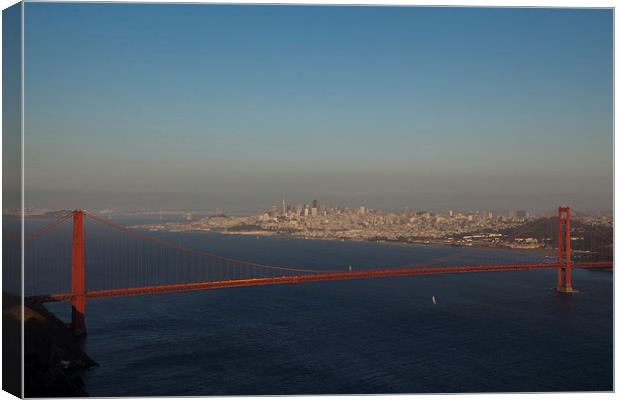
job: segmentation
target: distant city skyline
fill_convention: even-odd
[[[122,207],[208,209],[255,212],[284,199],[293,204],[306,201],[397,210],[405,207],[435,211],[452,209],[508,211],[512,209],[547,210],[563,203],[582,211],[610,211],[613,197],[612,9],[476,8],[110,4],[25,3],[25,162],[26,206],[57,208],[117,208]]]
[[[233,203],[229,203],[225,206],[183,207],[178,206],[178,202],[174,202],[177,206],[167,206],[155,205],[156,201],[152,201],[153,196],[146,196],[134,206],[125,205],[120,207],[90,207],[89,211],[106,214],[121,214],[139,212],[158,213],[174,213],[197,212],[203,215],[251,215],[274,211],[281,213],[286,208],[287,212],[298,209],[307,209],[310,214],[315,207],[317,211],[329,209],[341,209],[374,211],[384,213],[427,212],[435,214],[472,214],[511,215],[517,213],[525,213],[533,215],[556,215],[558,206],[529,208],[525,207],[485,207],[475,206],[469,207],[459,206],[443,208],[439,206],[431,207],[422,207],[414,205],[408,205],[401,207],[388,207],[372,206],[360,199],[348,202],[328,202],[322,203],[317,200],[311,200],[289,201],[285,199],[275,200],[270,203],[263,203],[252,206],[237,206]],[[63,207],[49,207],[31,206],[26,208],[26,215],[32,214],[37,215],[46,212],[54,212],[63,211]],[[575,207],[572,212],[576,215],[610,215],[614,210],[597,210]],[[11,207],[5,207],[4,212],[12,214],[18,211]],[[314,206],[315,201],[319,203],[319,207]]]

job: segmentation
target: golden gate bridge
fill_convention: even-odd
[[[24,243],[28,248],[24,255],[26,297],[31,301],[43,302],[56,301],[69,301],[72,307],[71,326],[75,335],[86,334],[85,316],[87,299],[103,298],[269,285],[296,284],[314,282],[479,272],[547,270],[557,270],[556,291],[563,293],[575,292],[572,285],[572,271],[576,269],[613,268],[612,245],[613,239],[609,234],[593,229],[597,242],[606,242],[609,254],[604,256],[591,250],[593,243],[580,243],[580,254],[598,255],[587,259],[572,259],[572,242],[583,241],[584,237],[571,237],[571,211],[569,207],[559,207],[556,221],[547,227],[556,231],[543,234],[541,239],[548,249],[554,247],[555,254],[543,258],[539,253],[510,251],[483,257],[458,252],[450,256],[404,266],[353,270],[328,270],[320,268],[298,268],[251,262],[214,254],[130,229],[83,210],[71,211],[44,227],[24,236]],[[116,242],[108,243],[99,237],[85,238],[85,221],[114,231],[120,239]],[[70,225],[70,244],[66,239],[38,248],[36,242],[53,230]],[[542,227],[545,220],[541,219],[537,224],[523,226],[502,238],[507,242],[526,235]]]

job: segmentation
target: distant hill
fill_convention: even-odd
[[[64,216],[71,212],[71,210],[58,210],[54,211],[49,211],[42,214],[36,215],[28,216],[28,218],[33,218],[52,219],[56,219]]]

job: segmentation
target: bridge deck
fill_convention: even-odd
[[[554,263],[540,263],[536,264],[496,265],[483,265],[452,267],[410,267],[340,272],[332,272],[319,274],[246,279],[174,284],[129,288],[87,291],[86,298],[102,298],[194,291],[227,288],[287,284],[294,284],[310,282],[362,279],[405,276],[459,273],[530,270],[543,269],[556,269],[564,265]],[[66,301],[71,299],[72,293],[60,293],[41,296],[30,296],[31,299],[39,301]],[[585,263],[575,262],[571,267],[580,269],[597,268],[613,268],[613,262],[593,262]]]

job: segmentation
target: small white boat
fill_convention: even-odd
[[[432,296],[432,301],[435,306],[437,303],[435,297],[436,296]]]
[[[352,267],[353,266],[349,265],[349,271],[352,271]]]

